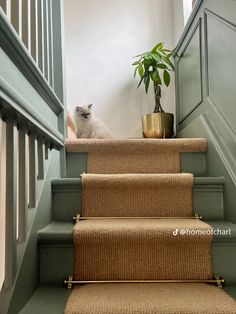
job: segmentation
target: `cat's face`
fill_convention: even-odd
[[[83,105],[78,105],[75,110],[77,115],[85,119],[91,118],[90,117],[92,113],[92,108],[93,104],[81,104]]]

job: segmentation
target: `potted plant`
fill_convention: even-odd
[[[171,60],[172,56],[174,55],[174,51],[171,51],[165,48],[162,42],[154,46],[150,52],[145,52],[134,57],[139,59],[132,64],[134,67],[135,65],[134,78],[138,72],[140,79],[138,86],[139,88],[142,83],[144,84],[146,93],[148,93],[149,88],[151,83],[153,85],[155,100],[155,104],[154,113],[144,115],[142,118],[143,132],[144,137],[153,138],[171,138],[173,135],[173,126],[174,118],[173,114],[169,113],[165,113],[162,107],[160,102],[161,96],[161,90],[163,83],[168,87],[170,83],[170,72],[174,70],[174,66]]]

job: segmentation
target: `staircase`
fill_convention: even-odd
[[[40,264],[40,285],[32,297],[22,310],[20,314],[39,313],[63,313],[66,306],[65,314],[129,313],[236,313],[236,302],[216,286],[203,283],[98,283],[76,286],[71,294],[62,284],[69,274],[75,274],[75,279],[84,281],[151,280],[207,280],[212,278],[213,274],[218,274],[225,279],[224,290],[236,299],[236,280],[235,263],[236,249],[234,245],[236,238],[236,226],[224,219],[224,177],[208,177],[205,155],[207,151],[207,142],[203,139],[175,139],[171,140],[73,140],[66,143],[67,157],[67,178],[53,179],[51,183],[53,194],[53,218],[50,224],[38,232],[38,241]],[[189,236],[173,235],[174,231],[183,229],[208,231],[212,229],[231,230],[231,234],[223,235]],[[82,215],[73,228],[72,218],[77,215]],[[193,215],[203,216],[204,223]]]

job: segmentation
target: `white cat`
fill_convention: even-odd
[[[109,130],[102,121],[99,120],[95,115],[92,109],[93,104],[81,104],[77,106],[76,105],[72,113],[77,129],[76,136],[79,138],[90,138],[105,139],[112,138],[112,136]]]

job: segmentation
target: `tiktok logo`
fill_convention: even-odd
[[[173,235],[176,236],[178,235],[179,229],[176,228],[173,232]]]

